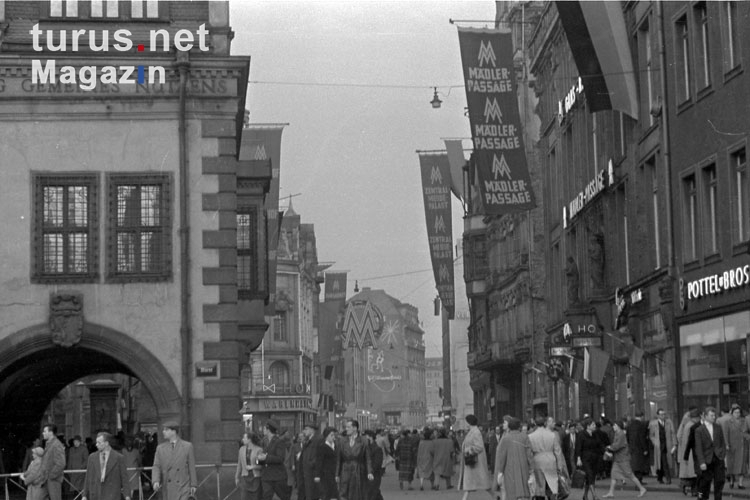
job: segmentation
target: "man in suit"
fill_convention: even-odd
[[[84,481],[81,500],[120,500],[122,495],[126,500],[130,500],[129,479],[123,456],[112,449],[110,443],[112,436],[105,432],[99,432],[95,441],[98,452],[89,455],[87,465],[86,476]]]
[[[723,487],[726,479],[726,470],[724,462],[726,454],[726,444],[721,426],[716,423],[716,408],[707,406],[704,412],[704,423],[695,432],[695,443],[694,452],[697,459],[696,463],[700,471],[698,483],[699,499],[708,500],[712,481],[714,486],[714,500],[721,500]]]
[[[162,500],[186,500],[195,494],[198,485],[193,446],[190,442],[180,439],[178,422],[168,421],[162,425],[162,433],[167,442],[161,444],[156,448],[152,472],[153,487],[155,492],[162,490]]]
[[[567,466],[568,474],[572,476],[575,466],[575,454],[577,428],[577,424],[573,422],[569,424],[567,429],[566,434],[563,438],[561,446],[563,455]]]
[[[45,451],[42,460],[42,464],[41,468],[47,479],[46,483],[43,487],[46,491],[49,500],[62,500],[62,489],[63,473],[66,463],[65,450],[64,446],[56,436],[57,428],[55,424],[48,424],[43,427],[42,435],[45,442]]]
[[[494,460],[498,444],[502,436],[502,427],[498,425],[494,427],[494,432],[490,435],[489,440],[488,463],[488,469],[494,471]]]
[[[631,467],[637,479],[644,485],[643,477],[650,473],[650,462],[649,457],[650,453],[649,444],[648,426],[644,420],[644,411],[639,411],[636,416],[630,423],[627,430],[627,438],[630,455],[630,459]]]
[[[266,442],[264,447],[264,451],[258,455],[259,462],[263,467],[261,474],[263,500],[273,500],[274,493],[282,500],[290,500],[291,494],[291,489],[287,483],[287,473],[284,464],[284,460],[286,456],[287,448],[285,441],[277,436],[279,425],[277,421],[269,419],[263,428],[264,437]]]

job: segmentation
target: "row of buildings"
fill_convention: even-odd
[[[525,128],[526,152],[538,207],[525,213],[486,217],[478,205],[470,203],[464,226],[465,279],[471,308],[468,362],[476,412],[482,421],[498,421],[504,413],[529,418],[542,413],[565,419],[587,414],[621,417],[643,410],[653,417],[658,407],[680,416],[690,405],[725,407],[735,402],[748,409],[748,338],[750,327],[750,177],[745,156],[750,125],[745,109],[750,101],[750,88],[745,70],[750,54],[750,35],[742,23],[750,17],[750,4],[739,2],[676,2],[630,1],[617,3],[625,19],[626,35],[619,42],[630,49],[634,69],[627,72],[637,87],[636,113],[610,110],[592,112],[591,98],[585,94],[579,69],[580,45],[571,42],[555,2],[497,2],[498,26],[513,32],[519,107]],[[590,348],[605,352],[603,379],[594,381],[580,369]],[[600,27],[588,25],[590,39],[601,38]]]

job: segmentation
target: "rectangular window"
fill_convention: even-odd
[[[690,99],[691,95],[690,78],[691,78],[690,71],[689,34],[687,16],[684,15],[675,22],[675,57],[676,81],[678,105]]]
[[[108,277],[109,281],[123,282],[134,281],[162,281],[171,278],[171,233],[170,180],[168,175],[124,174],[109,176],[109,236]]]
[[[141,19],[145,18],[156,19],[160,17],[159,6],[159,0],[132,0],[128,1],[122,0],[49,0],[49,18],[78,18],[82,19],[89,18],[124,18]]]
[[[746,160],[746,154],[745,147],[731,154],[731,162],[733,167],[734,185],[733,187],[734,191],[733,195],[735,203],[734,211],[736,220],[735,223],[735,243],[740,243],[750,240],[750,182]]]
[[[722,3],[722,10],[724,22],[723,37],[725,46],[723,51],[724,61],[724,71],[728,72],[740,65],[740,47],[738,17],[737,11],[738,1],[727,1]]]
[[[274,341],[284,342],[288,342],[288,336],[287,313],[279,313],[274,318]]]
[[[705,208],[704,213],[706,218],[705,231],[705,239],[704,237],[706,255],[711,255],[718,252],[718,231],[717,227],[718,223],[717,217],[717,182],[716,169],[715,165],[711,165],[703,169],[703,182],[705,193],[704,198]]]
[[[158,0],[130,0],[131,8],[131,18],[159,18]],[[145,17],[144,14],[144,3],[145,5]]]
[[[696,34],[698,38],[696,44],[696,50],[697,62],[696,66],[699,90],[710,86],[710,61],[708,23],[707,6],[705,2],[699,2],[694,7],[694,16],[696,27]]]
[[[36,283],[65,282],[94,282],[98,276],[97,242],[98,214],[97,206],[98,192],[98,179],[96,175],[54,175],[36,174],[34,178],[34,259],[32,275],[32,281]]]
[[[696,179],[694,174],[683,178],[684,210],[683,237],[684,242],[683,249],[686,262],[691,262],[698,259],[698,215]]]
[[[655,268],[657,269],[661,267],[660,252],[660,244],[659,205],[658,176],[655,162],[655,158],[652,157],[647,163],[651,172],[652,198],[652,213],[654,234]]]
[[[641,24],[639,31],[639,41],[641,56],[645,64],[644,65],[645,70],[642,74],[642,87],[645,91],[642,100],[645,105],[643,111],[645,114],[644,118],[648,121],[649,126],[653,125],[655,121],[654,116],[649,111],[655,106],[654,75],[652,36],[648,19]]]
[[[258,290],[258,263],[257,244],[258,225],[257,208],[249,206],[242,206],[237,209],[236,219],[237,225],[237,276],[238,298],[246,300],[251,298],[253,292]]]

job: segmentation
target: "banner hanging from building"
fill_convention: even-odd
[[[518,107],[511,32],[487,29],[458,28],[470,123],[474,148],[472,157],[477,169],[479,187],[485,215],[499,215],[531,209],[536,207],[528,170]]]
[[[326,272],[325,275],[324,298],[324,302],[334,302],[339,303],[342,308],[346,301],[347,283],[347,272]]]
[[[271,160],[272,178],[264,206],[267,223],[268,264],[267,271],[269,294],[269,300],[265,312],[265,316],[273,316],[277,313],[275,309],[277,253],[281,223],[279,208],[280,171],[280,151],[281,136],[285,125],[250,125],[243,130],[240,160]]]
[[[614,109],[638,119],[638,101],[636,81],[630,46],[630,40],[624,18],[621,2],[597,1],[566,1],[555,2],[564,31],[579,73],[589,112]]]
[[[466,163],[466,159],[464,155],[463,146],[463,141],[460,139],[444,139],[447,154],[450,166],[451,182],[451,189],[456,197],[463,202],[466,198],[464,192],[464,167]]]
[[[446,153],[430,154],[420,152],[420,163],[429,248],[436,285],[439,297],[448,314],[449,319],[454,319],[455,299],[452,228],[451,189],[451,178],[449,161]]]

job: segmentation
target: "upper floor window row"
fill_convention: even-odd
[[[99,230],[100,212],[98,202],[99,178],[98,174],[65,175],[61,174],[34,174],[34,204],[32,281],[37,283],[96,282],[99,276]],[[106,278],[108,282],[163,281],[171,278],[171,178],[164,174],[119,174],[107,176],[108,194],[107,227]]]
[[[96,19],[157,19],[161,17],[159,0],[49,0],[49,17],[53,18]]]

